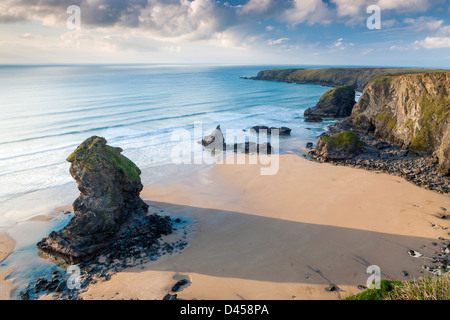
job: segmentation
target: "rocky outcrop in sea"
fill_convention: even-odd
[[[214,131],[209,135],[205,136],[199,143],[200,143],[208,150],[214,151],[218,150],[223,151],[228,150],[232,150],[237,153],[255,153],[270,154],[274,151],[269,141],[260,144],[253,142],[249,141],[227,145],[223,134],[219,124]],[[291,131],[289,128],[283,127],[285,134]],[[256,132],[259,132],[259,130],[265,130],[260,128],[258,130],[250,129]],[[272,128],[272,130],[280,130],[280,128]]]
[[[306,109],[303,115],[308,118],[311,117],[338,118],[344,118],[350,116],[354,105],[355,105],[355,91],[352,85],[348,86],[344,86],[335,88],[330,90],[323,94],[319,101],[317,102],[316,106]]]
[[[156,214],[147,215],[148,206],[139,196],[143,186],[140,179],[141,171],[133,162],[121,154],[122,149],[110,146],[104,138],[94,136],[85,140],[67,159],[71,164],[70,173],[77,183],[81,195],[73,202],[74,216],[62,230],[53,232],[37,244],[39,251],[44,254],[71,264],[88,261],[104,253],[130,250],[137,245],[150,245],[163,235],[172,232],[171,220],[167,217],[163,217]]]

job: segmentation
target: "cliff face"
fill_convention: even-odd
[[[405,148],[418,154],[433,155],[437,158],[440,175],[450,175],[450,72],[412,74],[390,77],[378,78],[369,82],[358,102],[354,107],[351,115],[348,120],[351,125],[365,131],[370,132],[380,139],[401,145]]]
[[[371,80],[381,76],[390,76],[417,73],[441,71],[445,71],[446,70],[423,69],[391,68],[319,68],[317,69],[276,69],[260,71],[256,77],[250,78],[254,80],[267,80],[292,83],[306,83],[319,84],[333,87],[351,85],[358,91],[362,91]]]

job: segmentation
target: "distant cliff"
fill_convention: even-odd
[[[278,69],[266,70],[258,72],[257,76],[249,79],[258,80],[264,80],[293,83],[307,83],[318,84],[331,87],[351,85],[358,91],[362,91],[367,84],[367,83],[376,78],[390,76],[417,73],[441,71],[445,71],[446,70],[422,69],[392,68],[321,68],[319,69]]]
[[[378,138],[393,143],[401,145],[406,149],[421,155],[434,155],[438,161],[438,170],[441,175],[450,175],[450,72],[436,72],[432,73],[411,74],[398,76],[378,78],[369,82],[358,102],[354,107],[351,115],[347,120],[353,127],[372,133]]]

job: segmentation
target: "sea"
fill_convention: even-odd
[[[303,111],[316,104],[322,94],[331,88],[312,84],[292,84],[270,81],[256,81],[242,78],[256,76],[258,71],[281,67],[274,65],[248,66],[226,65],[22,65],[18,66],[0,66],[0,231],[5,232],[16,241],[15,252],[2,267],[16,265],[15,278],[27,273],[26,268],[17,268],[18,262],[35,261],[34,267],[41,265],[35,251],[35,244],[52,230],[62,228],[70,217],[62,215],[45,224],[29,219],[35,216],[47,215],[59,207],[71,205],[80,192],[69,172],[70,163],[65,160],[86,138],[94,135],[104,137],[110,145],[122,148],[124,154],[142,170],[142,183],[147,184],[197,168],[198,162],[179,164],[174,163],[173,156],[174,148],[181,142],[174,138],[177,132],[188,133],[186,144],[195,145],[200,127],[202,135],[210,134],[218,124],[222,130],[245,130],[257,125],[292,128],[291,136],[280,138],[279,153],[299,153],[307,142],[316,142],[318,137],[335,120],[329,119],[319,123],[304,123]],[[319,66],[292,66],[307,68]]]

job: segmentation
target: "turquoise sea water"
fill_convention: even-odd
[[[56,207],[70,205],[79,194],[75,183],[69,173],[69,163],[65,160],[83,140],[93,135],[104,136],[110,145],[122,148],[124,154],[142,169],[143,184],[196,168],[192,165],[174,165],[172,155],[175,146],[181,142],[172,140],[173,133],[181,129],[193,133],[188,143],[192,145],[202,136],[210,133],[219,123],[223,131],[247,129],[255,125],[284,126],[292,128],[291,137],[280,137],[280,152],[295,152],[304,147],[307,141],[315,141],[332,120],[321,123],[304,123],[303,111],[315,105],[321,95],[329,89],[318,85],[301,85],[240,79],[241,76],[255,76],[259,71],[277,66],[163,66],[140,65],[132,66],[0,66],[0,231],[5,232],[16,241],[13,254],[0,263],[0,268],[15,268],[11,276],[18,287],[12,297],[19,299],[19,293],[37,278],[51,273],[56,265],[39,257],[35,244],[52,231],[63,227],[72,216],[61,213],[51,221],[28,221],[33,216],[50,214]],[[200,137],[194,138],[194,123],[201,124]]]
[[[69,163],[64,160],[83,140],[93,135],[104,136],[110,145],[121,147],[126,155],[142,169],[159,167],[171,164],[171,153],[176,143],[170,139],[175,130],[180,128],[192,131],[195,122],[201,122],[204,133],[208,135],[219,123],[222,129],[246,129],[254,125],[285,126],[292,128],[292,137],[280,140],[280,152],[295,151],[302,147],[292,141],[314,141],[330,122],[316,124],[304,122],[303,113],[306,108],[313,106],[328,88],[317,85],[305,84],[301,85],[240,79],[240,76],[256,76],[256,72],[276,66],[221,66],[97,65],[89,66],[0,66],[0,95],[1,99],[0,138],[0,229],[37,214],[45,214],[53,208],[73,203],[78,193],[74,181],[69,173]],[[144,183],[152,180],[151,174],[144,179]]]

